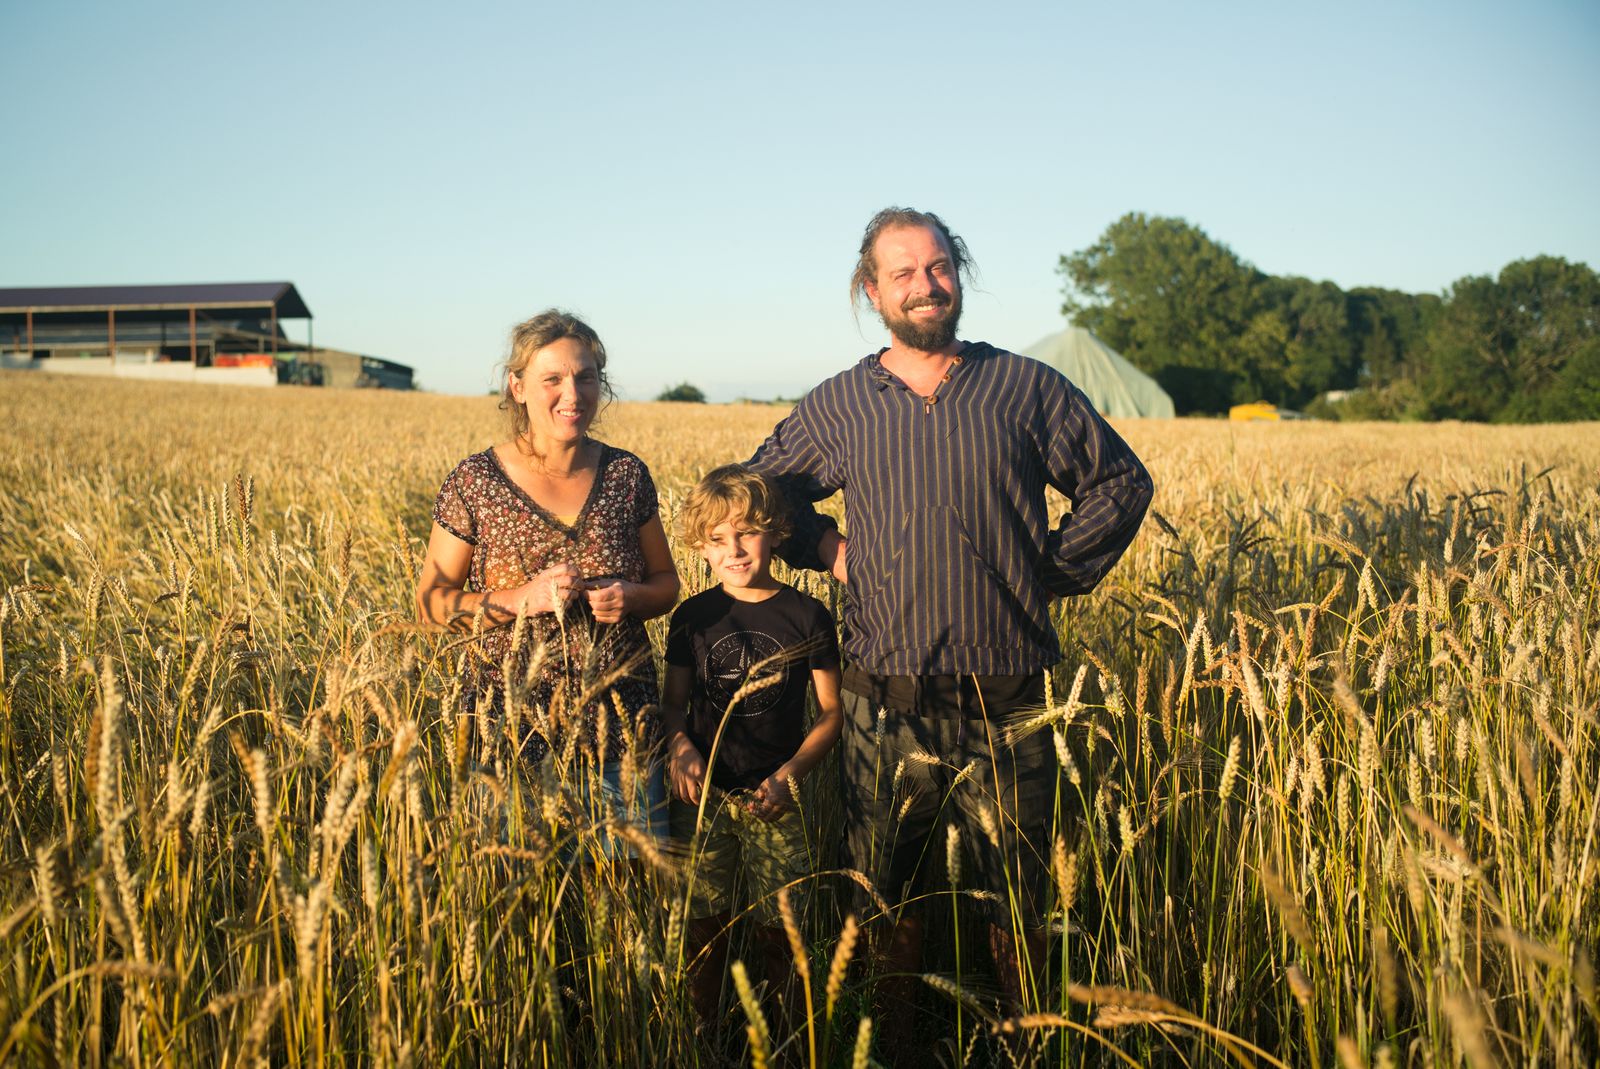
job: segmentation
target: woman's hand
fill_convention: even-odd
[[[584,588],[585,597],[596,621],[605,624],[619,623],[630,611],[629,596],[635,585],[614,577],[603,577],[587,581]]]
[[[704,758],[687,735],[679,733],[669,748],[668,777],[673,793],[684,803],[699,804],[706,773]]]
[[[527,613],[545,613],[558,611],[584,590],[581,573],[575,565],[568,563],[559,563],[537,574],[533,579],[505,593],[504,598],[510,603],[505,607],[513,613],[520,612],[525,604]]]

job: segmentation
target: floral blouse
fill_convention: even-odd
[[[654,745],[659,737],[658,692],[653,659],[643,622],[631,615],[614,625],[599,624],[580,596],[559,613],[529,614],[521,640],[513,644],[513,624],[483,630],[463,664],[463,701],[468,709],[493,714],[508,710],[527,724],[526,756],[534,762],[574,741],[596,754],[599,724],[605,722],[604,761],[619,758],[626,730],[637,744]],[[436,499],[432,517],[443,529],[473,546],[465,590],[476,592],[514,589],[556,563],[573,563],[586,579],[613,577],[641,583],[646,575],[639,528],[658,514],[657,491],[645,464],[631,452],[604,444],[589,498],[570,527],[536,502],[513,481],[492,448],[464,459],[447,477]],[[523,687],[531,663],[534,674]]]

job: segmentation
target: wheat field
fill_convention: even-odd
[[[585,861],[598,836],[629,833],[589,810],[563,767],[522,768],[511,755],[512,725],[463,717],[455,681],[463,640],[416,627],[411,600],[435,491],[452,464],[502,435],[493,399],[288,389],[254,392],[0,372],[0,1065],[868,1065],[890,1054],[874,1047],[861,918],[844,917],[851,876],[828,867],[837,821],[819,768],[809,797],[822,848],[813,912],[791,924],[804,1012],[772,1017],[740,967],[728,999],[731,1040],[716,1050],[697,1040],[684,989],[684,853],[640,840],[634,863]],[[1157,480],[1155,508],[1137,542],[1096,594],[1059,606],[1063,649],[1049,706],[1018,729],[1053,732],[1081,815],[1057,841],[1054,968],[1025,1017],[1000,1017],[986,963],[950,950],[964,939],[961,911],[935,933],[921,998],[934,1065],[1592,1066],[1600,1055],[1595,963],[1600,920],[1600,427],[1248,425],[1186,420],[1119,424]],[[649,463],[667,515],[704,468],[750,455],[782,408],[615,404],[594,431]],[[686,596],[709,581],[697,557],[675,546]],[[837,607],[833,584],[809,573],[789,578]]]

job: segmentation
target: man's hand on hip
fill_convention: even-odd
[[[847,539],[832,528],[822,534],[818,542],[818,557],[840,583],[847,583]]]

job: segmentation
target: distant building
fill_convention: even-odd
[[[284,384],[413,389],[412,368],[375,357],[313,345],[311,329],[312,315],[291,282],[0,289],[0,367],[168,380],[226,382],[261,386]],[[285,319],[306,320],[307,342],[290,341],[282,326]]]

